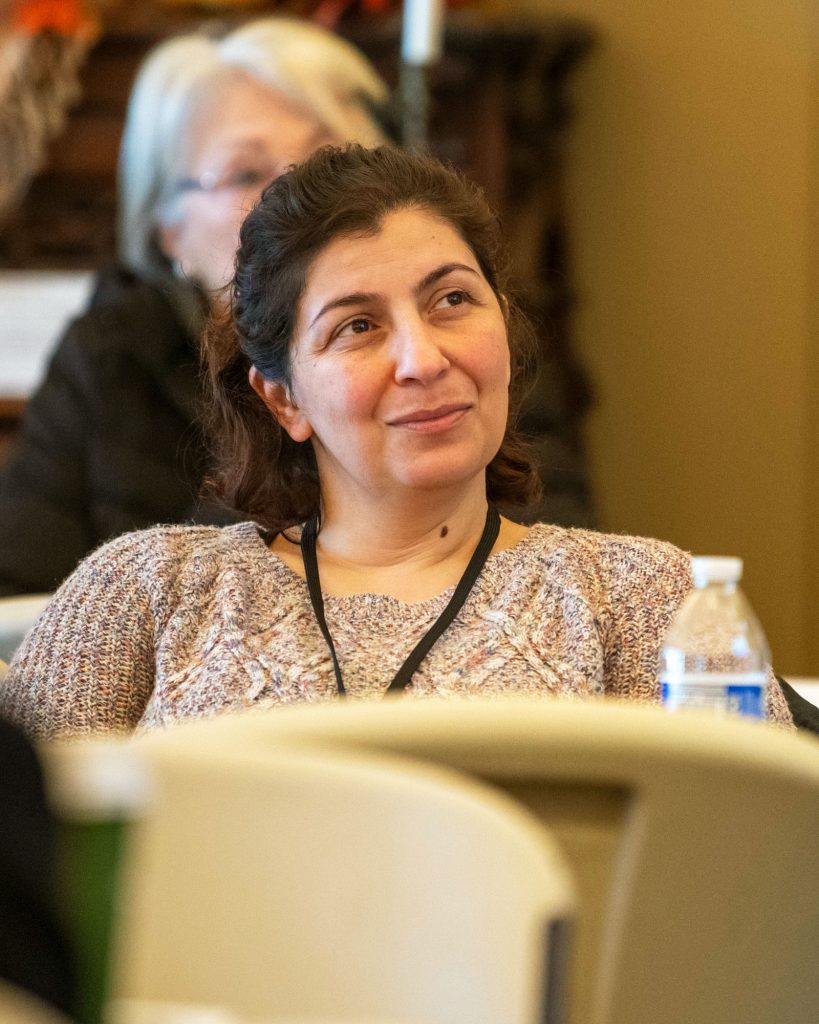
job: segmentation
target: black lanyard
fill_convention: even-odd
[[[440,615],[409,655],[389,685],[387,692],[403,690],[433,645],[449,626],[463,605],[486,561],[499,533],[500,517],[494,505],[489,503],[485,525],[479,542],[449,602]],[[315,617],[327,644],[333,663],[338,693],[343,697],[346,693],[341,670],[332,638],[326,622],[316,554],[316,538],[318,530],[318,516],[305,523],[301,537],[301,549],[308,589]]]

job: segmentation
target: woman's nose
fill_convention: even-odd
[[[418,381],[424,383],[437,379],[449,368],[450,362],[440,343],[437,332],[419,316],[403,324],[394,336],[395,350],[395,376],[399,383]]]

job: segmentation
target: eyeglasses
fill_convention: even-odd
[[[208,170],[198,177],[183,177],[174,183],[174,193],[197,192],[213,193],[226,192],[259,192],[280,174],[280,169],[268,166],[261,168],[238,168],[219,174]]]

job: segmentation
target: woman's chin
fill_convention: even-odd
[[[399,474],[398,481],[406,490],[428,492],[439,490],[448,491],[462,487],[466,492],[478,477],[485,478],[486,465],[485,461],[472,458],[460,460],[420,460],[405,468],[405,471]]]

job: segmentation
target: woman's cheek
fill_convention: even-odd
[[[511,365],[509,348],[504,334],[500,336],[494,331],[487,331],[482,338],[476,339],[472,363],[476,379],[482,382],[487,390],[493,390],[498,386],[508,387],[511,377]]]
[[[367,377],[366,370],[359,373],[353,372],[343,377],[337,377],[327,381],[325,393],[332,403],[338,419],[343,423],[351,419],[359,419],[370,414],[377,403],[378,394]]]

